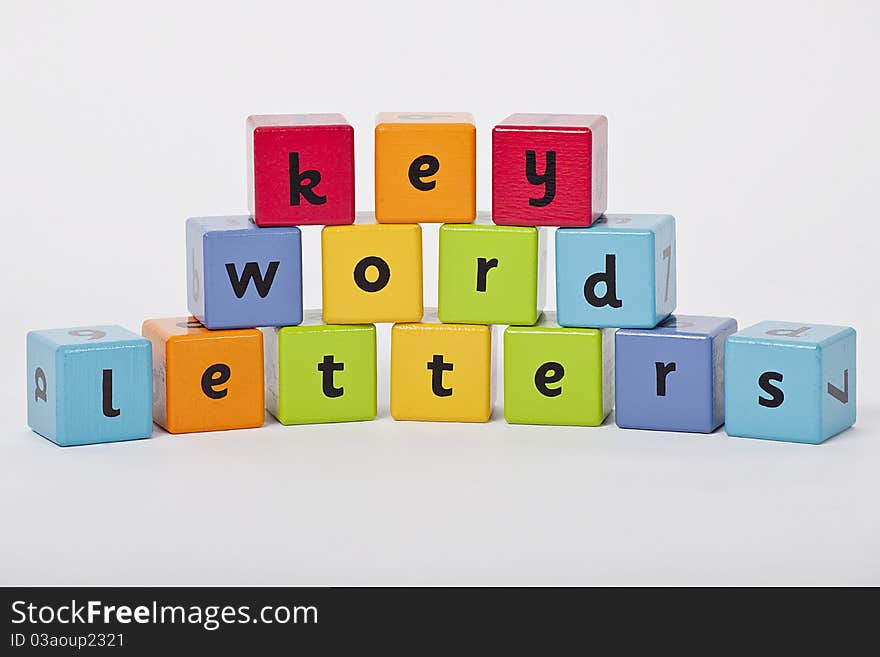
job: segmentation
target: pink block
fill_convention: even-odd
[[[492,219],[496,224],[531,226],[590,226],[607,208],[607,118],[602,115],[558,114],[519,114],[510,115],[493,129],[492,148],[493,157],[492,168]]]
[[[249,208],[257,226],[274,226],[350,224],[354,222],[354,131],[341,114],[253,115],[247,119],[249,191]]]

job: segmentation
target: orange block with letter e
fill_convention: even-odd
[[[469,223],[476,218],[476,130],[472,115],[465,113],[380,113],[377,118],[375,132],[375,208],[377,221],[381,223],[413,223],[424,222]]]
[[[146,320],[142,327],[142,335],[151,341],[153,358],[153,394],[154,420],[172,434],[259,427],[263,425],[264,416],[263,345],[262,333],[256,329],[230,330],[207,330],[195,318],[180,317]]]

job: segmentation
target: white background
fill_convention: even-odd
[[[0,11],[0,177],[3,193],[0,425],[0,584],[85,583],[178,584],[600,583],[607,584],[880,583],[880,387],[875,366],[878,361],[878,85],[880,10],[876,2],[540,2],[262,3],[38,3],[5,0]],[[499,410],[489,425],[394,423],[387,415],[387,330],[380,332],[380,415],[376,423],[285,428],[270,420],[264,429],[173,437],[157,429],[151,441],[60,449],[26,429],[24,344],[26,329],[117,323],[138,331],[142,319],[185,314],[184,218],[246,211],[244,120],[247,114],[342,111],[356,128],[357,206],[372,208],[373,115],[394,111],[472,111],[478,120],[478,206],[490,207],[490,129],[510,112],[604,112],[610,121],[610,211],[671,211],[678,219],[679,312],[735,316],[742,327],[763,319],[848,324],[859,330],[859,419],[855,428],[819,447],[709,436],[598,429],[507,426]],[[320,304],[318,231],[306,231],[306,306]],[[436,300],[436,230],[425,231],[426,302]]]

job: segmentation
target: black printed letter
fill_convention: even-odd
[[[655,362],[656,376],[656,396],[666,396],[666,392],[667,388],[666,383],[666,379],[670,373],[676,371],[676,363],[674,362],[669,363]]]
[[[220,363],[209,366],[204,372],[201,379],[201,387],[204,394],[210,398],[215,399],[223,399],[228,393],[228,389],[216,390],[215,388],[226,383],[230,378],[231,374],[231,370],[229,366],[223,363]]]
[[[333,355],[325,355],[322,362],[317,365],[317,369],[322,373],[322,386],[323,394],[329,398],[337,398],[343,395],[344,391],[343,387],[335,387],[334,382],[334,372],[344,370],[344,363],[335,363]]]
[[[357,263],[353,271],[354,280],[358,287],[364,291],[369,292],[376,292],[381,290],[389,283],[391,274],[389,265],[383,259],[376,256],[370,256],[364,258]],[[369,267],[375,267],[378,273],[375,281],[369,281],[366,277],[366,272]]]
[[[534,379],[535,385],[538,391],[543,395],[550,397],[556,397],[562,393],[562,386],[554,388],[549,388],[547,384],[560,382],[564,375],[564,367],[559,362],[546,362],[537,369]]]
[[[587,278],[584,287],[584,294],[587,302],[596,307],[600,307],[608,305],[614,308],[620,308],[623,302],[616,298],[616,256],[612,254],[606,254],[605,259],[605,267],[606,271],[593,274]],[[605,284],[605,291],[602,297],[597,296],[595,291],[598,284],[604,282]]]
[[[427,369],[432,372],[432,390],[433,394],[439,397],[447,397],[453,394],[452,388],[447,388],[443,386],[443,371],[451,371],[455,368],[452,363],[445,363],[442,355],[434,354],[432,361],[427,362]]]
[[[498,267],[498,259],[496,258],[486,259],[481,257],[477,259],[477,275],[476,290],[479,292],[485,292],[487,288],[487,273],[493,268]]]
[[[430,191],[436,187],[436,181],[425,181],[421,179],[435,175],[439,170],[440,164],[438,159],[432,155],[423,155],[416,158],[410,165],[408,172],[409,181],[415,188],[421,191]]]
[[[783,380],[783,374],[771,371],[762,373],[759,378],[759,385],[762,390],[772,396],[769,399],[759,396],[758,403],[762,406],[769,408],[775,408],[780,406],[784,400],[784,395],[781,389],[771,383],[773,381],[781,383]]]
[[[254,262],[249,262],[245,264],[241,277],[238,276],[234,263],[226,263],[225,267],[234,292],[237,298],[241,299],[246,292],[251,279],[253,279],[257,292],[261,298],[265,298],[269,292],[280,263],[279,261],[273,261],[269,263],[265,278],[260,271],[258,263]]]
[[[300,173],[299,168],[299,152],[289,152],[290,206],[299,206],[301,194],[311,205],[320,205],[325,203],[327,199],[326,195],[322,196],[313,191],[313,188],[319,184],[321,180],[320,172],[314,169],[310,169]],[[309,181],[303,185],[304,180]]]
[[[542,175],[537,174],[536,152],[529,149],[526,153],[526,176],[529,182],[533,185],[544,185],[545,189],[543,197],[539,198],[529,198],[529,205],[535,207],[543,207],[548,205],[554,200],[556,189],[556,151],[546,151],[545,156],[545,169]]]
[[[113,408],[113,393],[112,380],[113,376],[112,369],[103,369],[102,390],[102,400],[103,414],[107,417],[116,417],[120,415],[120,410]]]

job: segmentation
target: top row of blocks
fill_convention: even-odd
[[[527,226],[589,226],[605,212],[607,203],[607,118],[602,115],[518,113],[512,115],[494,127],[492,135],[492,217],[495,224]],[[352,224],[355,218],[354,181],[354,129],[341,114],[255,115],[247,119],[249,188],[249,209],[257,226],[327,225]],[[476,127],[469,113],[382,113],[377,116],[375,132],[375,212],[378,223],[470,223],[476,219]]]

